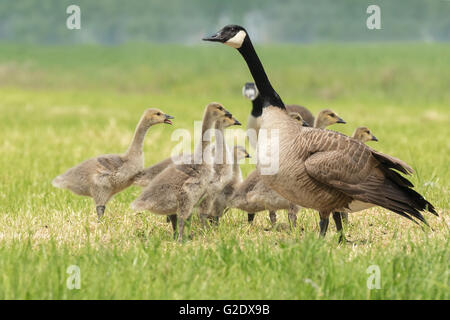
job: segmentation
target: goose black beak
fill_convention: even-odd
[[[344,124],[346,124],[346,120],[345,122],[342,118],[339,117],[337,123]]]
[[[174,117],[167,114],[165,114],[165,118],[164,123],[166,123],[172,125],[172,121],[170,121],[170,119],[174,119]]]
[[[220,42],[222,42],[222,44],[225,40],[221,34],[222,33],[218,32],[216,34],[202,38],[203,41]]]
[[[370,140],[374,141],[378,141],[378,139],[373,135],[372,134],[372,139]]]

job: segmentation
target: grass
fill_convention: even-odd
[[[190,47],[129,44],[117,47],[71,46],[52,47],[0,45],[0,298],[5,299],[443,299],[449,299],[448,267],[449,255],[450,119],[450,77],[449,44],[324,45],[264,47],[258,49],[272,81],[285,102],[303,104],[315,112],[325,107],[333,109],[347,121],[348,125],[335,125],[333,129],[350,135],[356,126],[367,125],[381,141],[370,146],[407,161],[417,172],[411,179],[419,191],[438,208],[440,218],[426,215],[433,231],[421,228],[379,207],[351,215],[346,233],[353,245],[338,245],[333,226],[324,240],[318,240],[318,216],[311,210],[302,210],[299,215],[299,226],[295,231],[269,230],[268,214],[258,214],[253,226],[247,225],[245,213],[235,210],[227,214],[217,229],[201,230],[195,214],[191,226],[193,240],[180,244],[172,242],[170,227],[160,215],[130,212],[129,205],[141,189],[132,187],[117,195],[108,205],[104,221],[98,225],[92,201],[52,187],[51,179],[86,158],[105,153],[119,153],[127,148],[137,122],[144,109],[153,105],[175,116],[174,127],[161,125],[151,128],[145,143],[146,166],[168,157],[176,142],[168,138],[175,128],[193,129],[193,120],[199,120],[204,106],[211,101],[220,101],[244,124],[249,112],[249,103],[240,94],[243,83],[252,80],[243,62],[234,50],[216,45]],[[69,265],[78,265],[81,271],[81,290],[69,290],[66,285]],[[381,273],[381,289],[367,289],[367,267],[378,265]],[[242,167],[246,176],[254,167],[247,164]],[[278,214],[282,224],[287,222],[286,214]]]

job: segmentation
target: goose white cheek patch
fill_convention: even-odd
[[[237,49],[241,47],[246,36],[246,32],[245,32],[242,30],[236,34],[236,35],[225,42],[225,44],[229,46]]]

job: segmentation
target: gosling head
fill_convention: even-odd
[[[144,113],[143,118],[145,122],[151,125],[152,125],[160,123],[164,123],[172,125],[172,121],[169,119],[174,119],[174,117],[164,113],[164,112],[159,109],[153,108],[148,108]]]
[[[239,161],[245,158],[251,158],[250,154],[249,154],[245,148],[245,147],[239,145],[235,145],[237,146],[234,146],[234,155],[235,161]]]
[[[229,46],[237,49],[241,48],[244,42],[248,37],[247,31],[242,27],[238,25],[227,25],[213,35],[208,37],[203,38],[202,40],[206,41],[219,42],[223,43]]]
[[[227,128],[234,125],[241,125],[241,124],[237,119],[232,116],[231,117],[225,116],[226,117],[222,117],[216,121],[216,123],[219,127],[226,128]]]
[[[329,126],[337,123],[344,124],[346,123],[343,119],[339,117],[336,113],[329,109],[325,109],[321,111],[320,111],[316,119],[315,127],[323,129]]]
[[[258,97],[259,93],[259,92],[255,84],[251,82],[246,82],[242,90],[242,92],[243,96],[252,101],[256,99]]]
[[[369,128],[365,127],[359,127],[355,129],[355,130],[352,137],[357,140],[364,143],[370,141],[378,141],[378,140],[371,132]]]
[[[212,119],[217,120],[221,119],[222,118],[232,118],[232,114],[224,108],[222,104],[215,102],[214,102],[207,104],[206,111]]]
[[[304,120],[300,114],[301,113],[295,112],[291,112],[287,114],[293,119],[297,121],[303,126],[307,127],[309,126],[307,122],[305,121]]]

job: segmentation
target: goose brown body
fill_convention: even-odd
[[[418,209],[423,210],[428,209],[433,212],[434,208],[421,196],[411,189],[412,184],[392,169],[396,169],[404,173],[413,173],[412,168],[402,161],[393,157],[377,152],[358,141],[336,132],[292,125],[293,121],[283,110],[276,107],[268,107],[262,115],[262,129],[280,129],[280,169],[275,175],[262,175],[263,181],[287,199],[301,206],[318,210],[323,215],[327,216],[333,211],[355,212],[377,205],[385,207],[409,218],[413,216],[420,220],[425,221]]]

